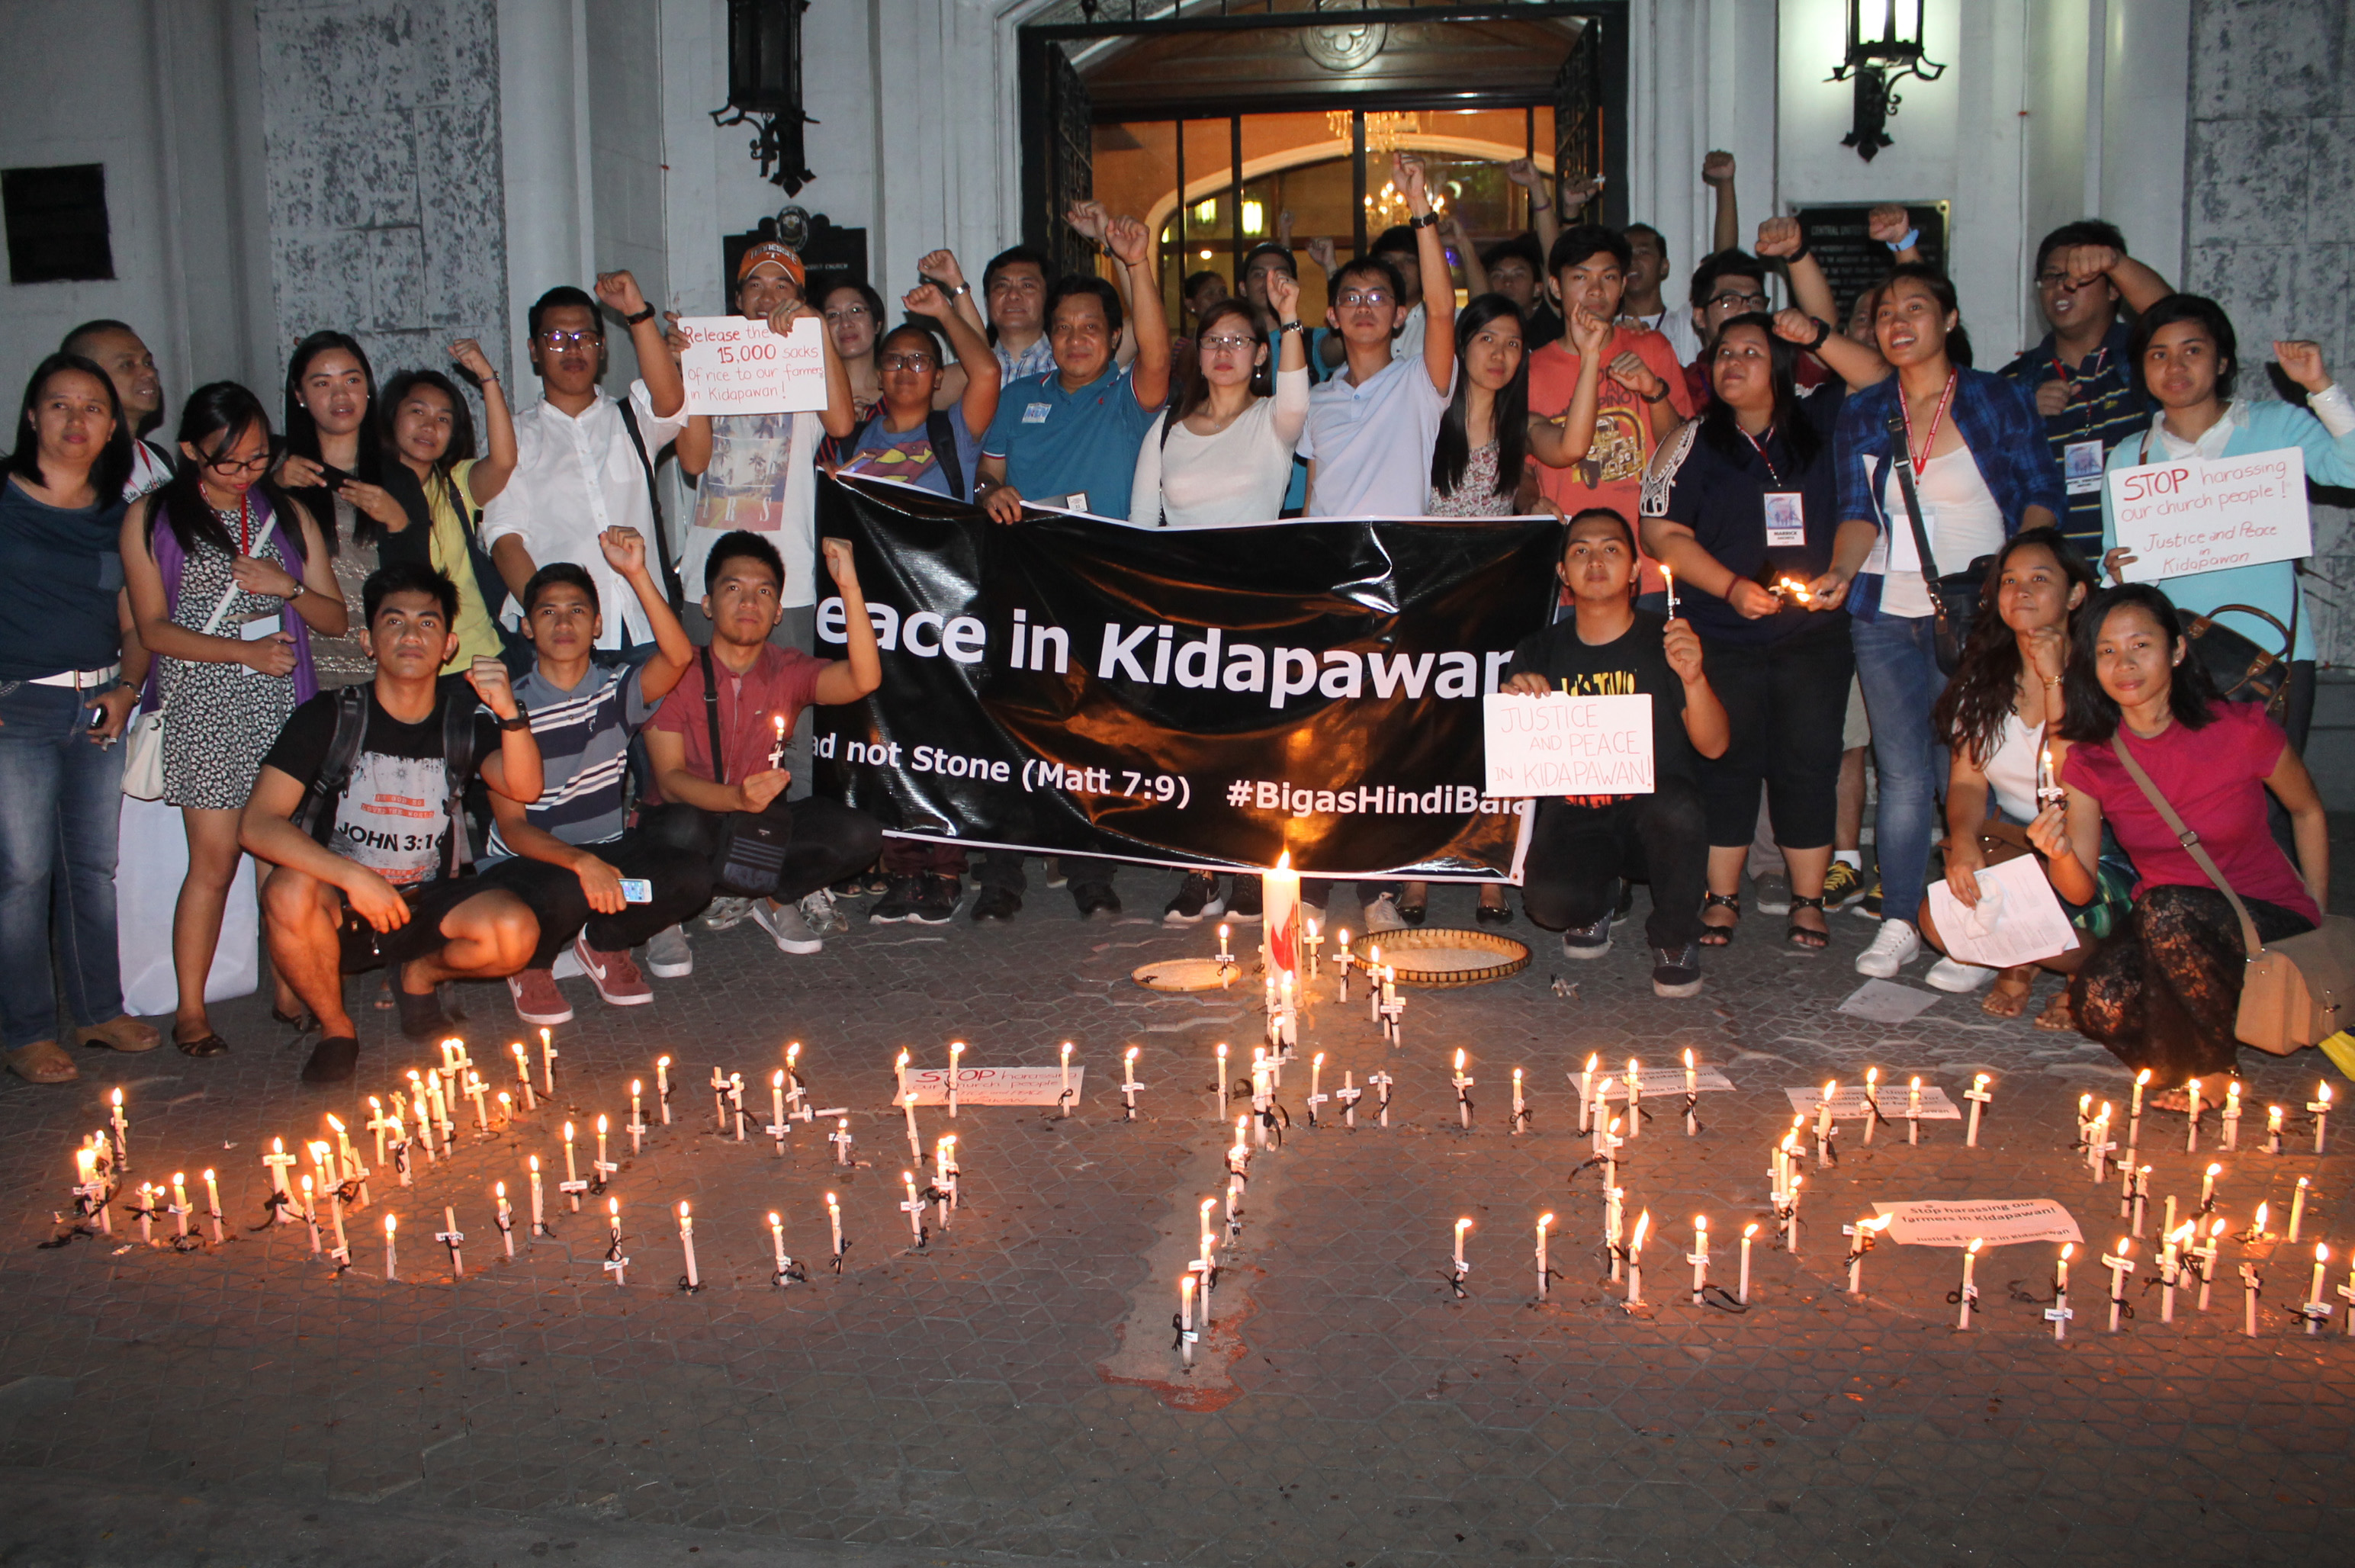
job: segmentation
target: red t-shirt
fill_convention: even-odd
[[[1633,527],[1639,527],[1642,478],[1656,448],[1647,403],[1608,373],[1607,362],[1632,349],[1668,385],[1669,403],[1680,416],[1689,418],[1694,411],[1683,373],[1667,339],[1656,331],[1617,325],[1606,351],[1606,368],[1598,383],[1596,429],[1586,458],[1564,469],[1534,464],[1540,490],[1571,516],[1587,507],[1609,507],[1620,512]],[[1537,350],[1529,358],[1529,400],[1532,413],[1562,424],[1577,385],[1582,357],[1559,340]],[[1656,563],[1645,560],[1641,592],[1657,592],[1666,585]]]
[[[2286,737],[2256,703],[2220,702],[2213,706],[2214,721],[2195,731],[2178,722],[2148,741],[2119,729],[2133,757],[2191,830],[2238,895],[2280,905],[2319,923],[2321,915],[2294,867],[2269,833],[2264,783],[2287,745]],[[2093,796],[2139,873],[2136,897],[2153,886],[2213,887],[2105,743],[2075,742],[2062,763],[2062,782]]]
[[[715,773],[711,759],[702,658],[695,659],[652,719],[647,728],[677,733],[683,738],[686,767],[690,773],[709,781],[734,783],[769,768],[780,731],[790,738],[802,709],[814,702],[816,681],[826,663],[799,650],[781,648],[765,644],[751,668],[739,677],[714,657],[713,669],[718,677],[718,720],[727,765],[724,781]],[[659,791],[650,789],[647,798],[659,801]]]

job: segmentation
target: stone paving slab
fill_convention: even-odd
[[[605,1008],[577,981],[551,1107],[458,1147],[404,1190],[377,1171],[346,1275],[313,1259],[301,1226],[261,1228],[268,1139],[304,1140],[428,1057],[368,1011],[362,1080],[345,1094],[306,1093],[261,998],[219,1009],[229,1057],[86,1057],[80,1085],[0,1090],[9,1315],[0,1347],[0,1478],[27,1506],[0,1509],[11,1561],[237,1561],[236,1545],[466,1563],[563,1538],[583,1552],[872,1551],[920,1560],[1335,1564],[2136,1561],[2159,1541],[2181,1562],[2331,1562],[2342,1534],[2354,1343],[2294,1325],[2316,1239],[2332,1245],[2334,1288],[2354,1240],[2337,1148],[2260,1154],[2264,1104],[2308,1099],[2319,1061],[2248,1059],[2242,1154],[2183,1153],[2181,1115],[2146,1119],[2153,1196],[2193,1200],[2211,1159],[2232,1230],[2310,1178],[2303,1242],[2249,1246],[2266,1280],[2259,1337],[2239,1333],[2241,1245],[2228,1242],[2213,1304],[2165,1326],[2137,1275],[2126,1333],[2101,1333],[2105,1277],[2086,1255],[2117,1240],[2116,1198],[2071,1152],[2080,1092],[2125,1100],[2126,1076],[2099,1049],[1947,999],[1895,1029],[1838,1014],[1869,924],[1841,916],[1828,956],[1784,950],[1779,920],[1753,914],[1693,1001],[1655,999],[1638,951],[1569,965],[1547,944],[1522,975],[1464,991],[1410,992],[1402,1050],[1383,1046],[1361,1008],[1317,1002],[1280,1097],[1295,1119],[1281,1149],[1258,1157],[1202,1362],[1189,1378],[1170,1349],[1177,1273],[1232,1126],[1217,1119],[1212,1045],[1246,1064],[1258,1022],[1250,995],[1148,995],[1125,977],[1147,959],[1212,950],[1212,933],[1073,920],[1065,896],[1034,888],[1024,919],[1007,929],[857,927],[814,957],[784,958],[754,928],[694,935],[698,970],[641,1009]],[[1766,1151],[1791,1116],[1783,1090],[1881,1067],[1960,1093],[1986,1071],[1997,1095],[1975,1151],[1956,1123],[1924,1123],[1921,1147],[1843,1123],[1838,1168],[1808,1171],[1797,1256],[1757,1247],[1747,1313],[1693,1307],[1685,1254],[1695,1213],[1711,1221],[1714,1280],[1730,1285],[1742,1225],[1766,1220]],[[900,1209],[909,1154],[890,1068],[899,1049],[936,1064],[955,1038],[972,1064],[1051,1065],[1065,1038],[1091,1071],[1079,1109],[963,1107],[961,1208],[916,1251]],[[1625,1152],[1622,1185],[1656,1224],[1639,1311],[1602,1280],[1599,1186],[1565,1079],[1592,1052],[1665,1065],[1688,1047],[1732,1078],[1689,1140],[1670,1096]],[[1881,1246],[1849,1297],[1838,1231],[1878,1199],[2055,1197],[2083,1229],[2065,1345],[2042,1319],[2054,1248],[2002,1247],[1981,1259],[1975,1327],[1955,1328],[1958,1252]],[[136,1181],[216,1166],[238,1237],[189,1253],[89,1239],[48,1251],[77,1143],[125,1088]],[[559,1123],[613,1117],[629,1283],[603,1274],[604,1224],[549,1195],[557,1234],[502,1256],[489,1193],[500,1179],[523,1216],[527,1154],[560,1175]],[[821,1126],[738,1143],[712,1125],[709,1071],[741,1072],[763,1122],[769,1073],[796,1039],[815,1104],[848,1106],[858,1166],[835,1167]],[[1391,1127],[1305,1126],[1306,1055],[1323,1050],[1328,1093],[1344,1071],[1395,1077]],[[674,1125],[628,1154],[627,1083],[675,1057]],[[521,1035],[500,988],[468,988],[470,1050],[488,1063]],[[78,1498],[117,1498],[140,1551],[93,1544]],[[1554,1211],[1552,1299],[1534,1301],[1533,1223]],[[702,1290],[681,1293],[678,1201],[692,1203]],[[1460,1128],[1447,1063],[1460,1047],[1476,1080],[1475,1126]],[[1456,1218],[1472,1218],[1465,1298],[1444,1283]],[[770,1211],[809,1280],[772,1285]],[[1124,873],[1131,908],[1158,912],[1175,877]],[[1118,1062],[1139,1044],[1140,1119],[1120,1119]],[[466,1235],[463,1280],[432,1237],[448,1203]],[[852,1243],[840,1277],[824,1267],[831,1190]],[[382,1212],[400,1214],[401,1279],[382,1278]],[[1531,1130],[1506,1130],[1514,1067],[1526,1070]],[[1433,921],[1470,918],[1469,891],[1439,889]],[[919,1110],[926,1153],[950,1120]]]

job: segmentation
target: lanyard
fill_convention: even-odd
[[[1905,430],[1909,458],[1917,475],[1923,471],[1929,457],[1929,449],[1934,446],[1958,380],[1958,371],[1951,370],[1930,425],[1927,441],[1920,447],[1914,446],[1909,399],[1900,388],[1900,404]]]
[[[240,495],[239,516],[240,548],[238,552],[240,557],[250,556],[252,544],[250,529],[250,517],[251,514],[250,489]]]
[[[1737,422],[1736,427],[1753,448],[1768,470],[1772,485],[1777,491],[1785,488],[1784,482],[1780,479],[1779,473],[1764,443],[1758,437],[1753,437]],[[1772,441],[1775,428],[1771,422],[1765,433],[1765,441]]]
[[[2099,377],[2104,372],[2108,347],[2105,342],[2087,359],[2088,368],[2082,377],[2070,371],[2055,352],[2049,356],[2056,379],[2063,383],[2071,399],[2074,398],[2082,385]]]

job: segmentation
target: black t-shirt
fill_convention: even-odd
[[[1646,482],[1645,512],[1685,524],[1704,549],[1739,577],[1769,585],[1785,573],[1806,583],[1830,567],[1838,528],[1833,432],[1846,389],[1835,379],[1802,395],[1799,402],[1816,439],[1817,452],[1804,465],[1798,462],[1783,432],[1771,429],[1756,446],[1736,427],[1731,453],[1710,440],[1707,415],[1688,424],[1662,461],[1661,474]],[[1777,613],[1753,621],[1741,617],[1724,599],[1695,589],[1679,592],[1678,606],[1706,642],[1762,645],[1838,624],[1846,612],[1811,612],[1788,602]],[[1804,544],[1769,545],[1768,493],[1796,494],[1803,513]]]
[[[1592,646],[1581,642],[1574,613],[1516,647],[1508,675],[1534,673],[1547,677],[1558,689],[1576,696],[1614,696],[1646,694],[1652,697],[1656,784],[1674,779],[1692,784],[1696,779],[1695,755],[1684,726],[1684,683],[1664,657],[1665,616],[1637,610],[1629,631],[1610,643]]]
[[[368,868],[396,887],[421,886],[443,875],[447,863],[447,837],[451,816],[444,741],[445,709],[454,701],[474,709],[474,769],[500,749],[498,726],[461,675],[438,679],[434,708],[421,723],[404,723],[388,713],[377,699],[373,682],[367,688],[368,726],[347,784],[325,819],[326,848]],[[309,788],[316,784],[332,751],[340,694],[323,692],[296,708],[263,761]]]

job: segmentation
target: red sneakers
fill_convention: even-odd
[[[651,987],[627,952],[611,953],[597,951],[588,945],[584,933],[574,940],[573,954],[606,1004],[616,1006],[646,1005],[653,1000]]]
[[[506,983],[514,1000],[517,1016],[527,1024],[550,1026],[571,1021],[575,1015],[555,983],[551,970],[547,968],[526,969],[508,977]]]

